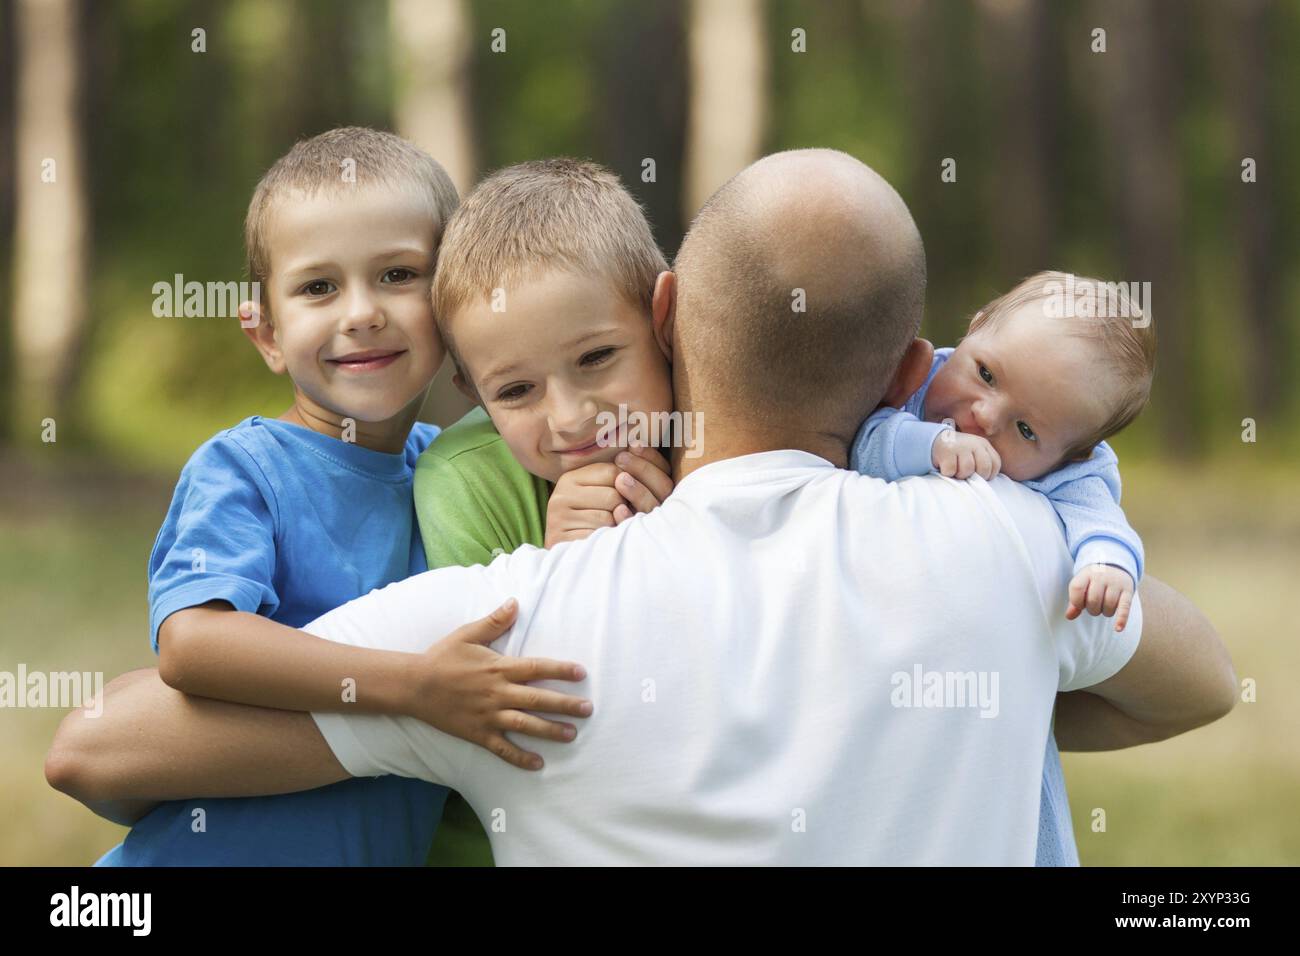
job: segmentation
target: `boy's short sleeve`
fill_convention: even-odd
[[[150,631],[153,648],[158,651],[158,630],[167,617],[180,610],[215,600],[227,601],[237,610],[272,614],[280,604],[274,585],[276,508],[273,488],[253,456],[229,435],[219,435],[198,449],[183,470],[170,507],[151,554],[149,566]]]
[[[490,564],[500,553],[511,553],[524,544],[543,545],[549,485],[520,466],[481,410],[476,410],[444,432],[417,461],[414,480],[414,496],[417,518],[429,568]]]

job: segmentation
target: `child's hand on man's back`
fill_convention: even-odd
[[[658,450],[641,446],[632,446],[618,454],[614,463],[594,463],[566,473],[558,480],[548,502],[545,547],[549,548],[563,541],[583,539],[599,528],[615,526],[638,512],[649,512],[663,502],[673,489],[669,463]]]
[[[940,433],[932,445],[932,462],[935,469],[944,476],[964,480],[976,474],[990,481],[1000,472],[1001,462],[999,454],[985,438],[948,429]]]
[[[529,770],[541,769],[542,759],[536,754],[522,749],[505,737],[506,731],[568,743],[577,735],[572,724],[544,719],[531,711],[579,717],[591,716],[592,703],[584,699],[533,686],[527,682],[543,680],[582,681],[587,674],[581,665],[541,658],[506,657],[487,646],[507,632],[515,622],[519,605],[513,598],[487,616],[457,629],[422,653],[406,712],[442,731],[483,747],[514,766]]]

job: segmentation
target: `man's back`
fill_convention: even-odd
[[[891,484],[841,471],[811,454],[784,450],[713,463],[688,475],[657,511],[549,553],[527,548],[483,568],[437,571],[385,589],[383,602],[361,599],[307,628],[335,640],[393,645],[396,632],[411,650],[512,595],[520,598],[520,621],[498,648],[505,653],[578,660],[590,675],[575,691],[594,700],[594,712],[572,744],[536,744],[547,765],[539,774],[516,770],[486,752],[407,718],[316,716],[339,760],[353,773],[401,772],[448,784],[463,792],[488,827],[499,864],[873,864],[906,863],[1033,864],[1043,752],[1055,691],[1108,678],[1131,656],[1142,622],[1119,638],[1090,617],[1068,624],[1062,618],[1071,562],[1047,502],[1014,484],[917,479]]]

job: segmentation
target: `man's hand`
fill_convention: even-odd
[[[999,454],[985,438],[948,429],[939,434],[932,445],[932,465],[943,476],[964,480],[976,474],[990,481],[1000,472],[1001,462]]]
[[[649,512],[663,502],[673,490],[670,466],[662,454],[653,448],[631,445],[627,450],[620,452],[613,463],[595,463],[565,473],[557,482],[548,502],[545,547],[549,548],[563,541],[584,539],[598,528],[616,526],[639,512]]]
[[[1113,565],[1097,564],[1083,569],[1071,581],[1069,587],[1069,606],[1066,612],[1066,618],[1071,621],[1078,617],[1085,608],[1090,614],[1116,618],[1114,631],[1122,632],[1127,624],[1135,589],[1133,580],[1127,571]]]
[[[541,769],[541,758],[512,744],[503,734],[508,731],[561,742],[572,741],[577,729],[571,724],[544,719],[524,712],[537,711],[580,717],[591,716],[590,701],[549,690],[528,686],[526,682],[544,680],[582,681],[586,675],[583,666],[541,658],[506,657],[486,646],[508,631],[517,617],[518,604],[512,599],[486,617],[457,629],[421,655],[415,694],[407,713],[442,731],[483,747],[514,766],[530,770]]]

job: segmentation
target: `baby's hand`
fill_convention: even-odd
[[[1069,606],[1066,613],[1067,620],[1075,620],[1085,608],[1092,615],[1115,616],[1115,632],[1123,631],[1127,623],[1135,589],[1132,577],[1123,569],[1111,565],[1097,564],[1086,568],[1075,576],[1069,586]]]
[[[618,454],[614,463],[594,463],[566,473],[558,480],[548,502],[545,547],[549,548],[560,542],[585,538],[598,528],[618,525],[638,512],[649,512],[663,502],[673,489],[669,464],[660,452],[652,448],[632,446]]]
[[[999,473],[1001,465],[1000,456],[987,439],[947,429],[939,434],[932,445],[932,464],[944,476],[964,480],[976,474],[990,481]]]

